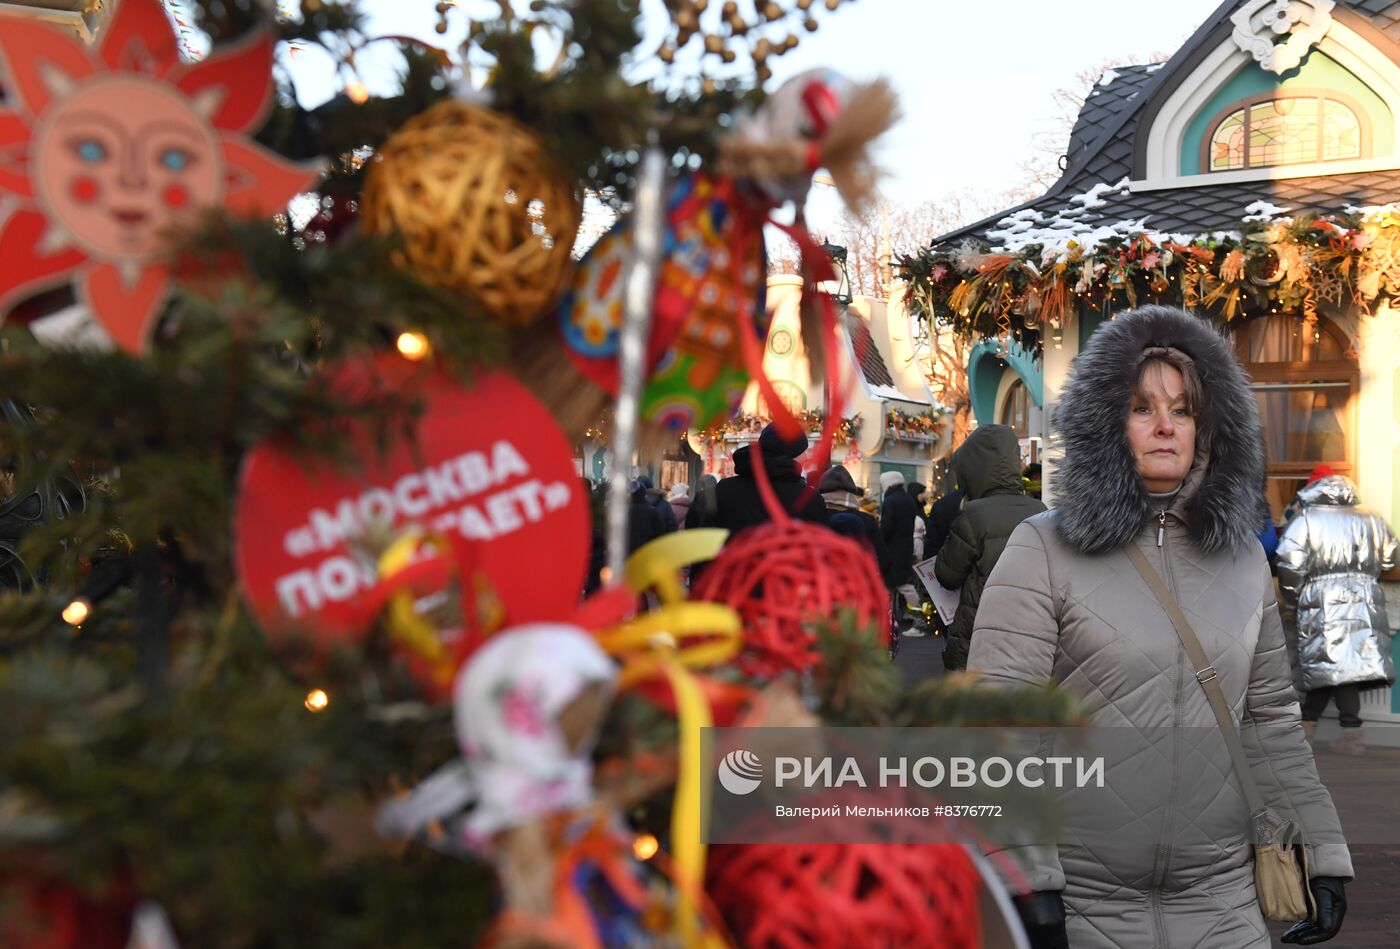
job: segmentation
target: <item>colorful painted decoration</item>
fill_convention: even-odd
[[[580,373],[609,394],[615,394],[618,387],[618,355],[622,318],[623,272],[633,251],[631,219],[623,219],[599,239],[576,270],[572,285],[561,301],[558,311],[559,327],[567,352]],[[647,361],[652,365],[664,353],[666,341],[653,332]]]
[[[656,291],[648,359],[654,371],[643,399],[643,417],[677,432],[723,420],[735,410],[749,379],[741,355],[739,333],[749,331],[742,320],[753,320],[761,337],[766,331],[761,222],[739,213],[731,181],[693,174],[676,181],[669,197],[663,261]],[[623,276],[632,247],[631,224],[625,219],[599,241],[581,263],[572,287],[558,308],[559,326],[570,356],[581,373],[612,395],[618,388],[617,359],[621,321]]]
[[[312,184],[320,172],[290,163],[250,142],[243,133],[258,128],[272,105],[273,34],[263,30],[196,63],[181,63],[172,26],[158,0],[123,0],[95,48],[84,46],[70,31],[24,18],[0,18],[0,78],[7,94],[0,108],[0,208],[13,207],[0,221],[0,318],[24,298],[69,281],[115,343],[129,352],[142,353],[172,276],[165,252],[167,233],[213,206],[246,215],[270,215]]]
[[[349,422],[346,437],[355,465],[349,470],[330,461],[311,464],[289,444],[273,439],[252,450],[243,472],[235,521],[236,565],[248,605],[266,631],[275,636],[299,634],[323,645],[361,635],[394,591],[386,589],[381,549],[415,527],[446,540],[459,581],[475,600],[489,599],[496,627],[573,616],[583,586],[588,556],[588,513],[568,445],[548,413],[523,386],[501,372],[484,373],[468,388],[429,368],[389,355],[339,366],[329,382],[338,398],[351,402],[391,394],[421,400],[426,407],[407,436],[384,448],[368,425]]]

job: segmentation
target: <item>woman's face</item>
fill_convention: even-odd
[[[1151,493],[1165,493],[1173,491],[1181,484],[1193,462],[1196,431],[1195,419],[1188,412],[1183,378],[1179,370],[1164,362],[1154,361],[1147,364],[1140,382],[1140,392],[1132,396],[1127,425],[1127,437],[1146,490]]]

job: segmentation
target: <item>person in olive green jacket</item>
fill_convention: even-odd
[[[943,663],[948,670],[965,669],[975,620],[986,581],[1000,557],[1013,530],[1025,519],[1046,510],[1044,503],[1023,493],[1018,440],[1013,430],[1006,425],[988,425],[977,428],[956,452],[952,462],[953,473],[965,493],[962,511],[955,520],[936,560],[936,576],[941,584],[950,589],[962,588],[959,603],[949,635]]]

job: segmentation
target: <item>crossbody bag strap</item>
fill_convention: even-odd
[[[1251,815],[1259,814],[1265,806],[1249,767],[1248,760],[1232,716],[1218,681],[1216,670],[1210,665],[1205,652],[1181,609],[1156,570],[1135,543],[1131,542],[1124,547],[1129,560],[1137,570],[1167,614],[1193,667],[1197,681],[1201,684],[1223,736],[1244,794]]]

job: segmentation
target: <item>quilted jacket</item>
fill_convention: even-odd
[[[1332,475],[1308,484],[1297,493],[1299,513],[1289,522],[1278,545],[1278,574],[1284,601],[1297,618],[1300,685],[1306,691],[1343,684],[1393,685],[1395,677],[1384,594],[1377,577],[1397,564],[1397,539],[1381,516],[1360,505],[1354,485],[1344,476]]]
[[[1228,761],[1196,753],[1190,736],[1218,736],[1214,717],[1169,620],[1123,551],[1128,542],[1141,548],[1175,595],[1212,663],[1250,757],[1253,773],[1268,804],[1298,821],[1308,836],[1312,875],[1351,877],[1351,862],[1330,797],[1321,783],[1303,735],[1269,569],[1254,533],[1263,516],[1261,436],[1254,399],[1227,343],[1205,322],[1178,310],[1149,306],[1103,325],[1078,359],[1054,417],[1064,454],[1053,480],[1058,506],[1017,526],[987,583],[976,620],[969,664],[990,685],[1056,684],[1083,697],[1095,725],[1126,730],[1150,757],[1166,762],[1166,779],[1147,783],[1137,779],[1137,759],[1110,761],[1106,784],[1133,790],[1090,816],[1095,841],[1012,850],[1025,878],[1021,888],[1064,891],[1070,946],[1236,949],[1271,945],[1255,896],[1246,814]],[[1196,464],[1167,508],[1145,492],[1125,437],[1127,411],[1141,353],[1150,346],[1172,346],[1192,357],[1206,396],[1197,418]]]

